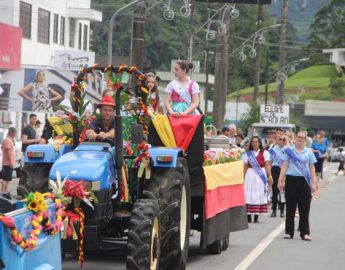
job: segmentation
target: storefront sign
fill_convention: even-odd
[[[90,66],[94,64],[95,55],[94,52],[73,51],[61,50],[56,50],[55,53],[55,59],[54,63],[56,68],[64,70],[75,70],[79,71],[81,67],[86,66]]]
[[[19,70],[21,67],[21,56],[22,34],[22,29],[18,27],[2,23],[0,23],[0,35],[1,39],[0,46],[0,69],[9,70]]]
[[[268,123],[281,124],[285,124],[289,123],[289,105],[277,104],[261,104],[260,107],[260,123]]]

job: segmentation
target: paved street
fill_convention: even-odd
[[[293,240],[284,240],[284,219],[265,216],[261,217],[259,224],[250,224],[248,230],[232,233],[230,237],[230,246],[228,250],[220,255],[207,255],[198,248],[199,235],[195,234],[191,239],[191,244],[189,260],[187,266],[187,270],[211,269],[224,270],[234,269],[239,270],[245,269],[286,270],[294,269],[333,270],[344,269],[345,261],[345,235],[343,230],[345,222],[342,205],[345,200],[345,176],[335,176],[334,172],[339,163],[325,163],[324,179],[320,183],[321,188],[319,194],[315,194],[311,210],[311,216],[310,220],[312,241],[308,243],[299,239],[297,231]],[[98,254],[87,255],[83,270],[105,270],[109,269],[116,270],[125,269],[125,263],[124,256],[111,254]],[[63,270],[78,269],[76,257],[67,257],[63,265]],[[13,191],[14,182],[11,187]]]

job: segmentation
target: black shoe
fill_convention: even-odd
[[[284,212],[282,210],[280,213],[280,217],[283,218],[285,217]]]
[[[273,211],[270,217],[276,217],[277,215],[276,216],[276,211]]]
[[[251,223],[252,222],[251,215],[247,215],[248,223]]]
[[[259,215],[254,215],[254,223],[259,223],[259,219],[258,221],[259,218]]]

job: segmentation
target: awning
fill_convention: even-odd
[[[68,8],[67,11],[67,17],[78,19],[82,19],[92,21],[101,22],[102,20],[102,12],[93,9],[87,8]]]

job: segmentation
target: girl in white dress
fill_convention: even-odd
[[[254,222],[258,223],[259,214],[268,212],[268,184],[272,184],[273,181],[270,170],[270,155],[268,151],[264,150],[262,144],[261,139],[257,136],[253,136],[250,142],[249,150],[247,152],[243,157],[244,166],[245,184],[244,183],[245,191],[245,197],[247,208],[248,222],[251,222],[251,214],[254,214]]]

